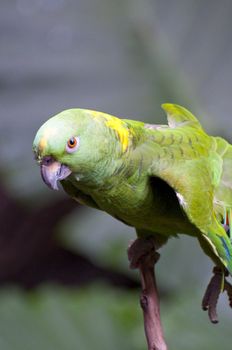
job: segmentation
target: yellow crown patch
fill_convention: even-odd
[[[104,120],[106,126],[115,131],[119,139],[122,146],[122,150],[124,153],[127,149],[129,145],[130,137],[130,133],[124,122],[120,119],[116,117],[100,112],[95,111],[91,111],[92,116],[97,119],[100,120]]]

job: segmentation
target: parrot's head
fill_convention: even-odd
[[[65,179],[73,174],[77,179],[88,178],[96,176],[99,171],[101,165],[106,164],[107,160],[111,158],[115,151],[118,147],[111,134],[107,125],[107,119],[103,113],[80,109],[70,109],[62,112],[51,118],[41,126],[36,135],[33,144],[33,150],[36,158],[40,166],[42,179],[51,189],[58,189],[57,182]]]

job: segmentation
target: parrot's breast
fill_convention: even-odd
[[[113,186],[113,178],[112,181],[112,188],[93,190],[88,193],[100,209],[128,225],[134,227],[139,230],[145,230],[151,232],[167,235],[175,235],[178,233],[184,233],[192,235],[196,235],[196,229],[189,221],[180,207],[179,202],[175,193],[171,188],[160,179],[152,180],[148,177],[143,177],[139,182],[133,183],[128,183],[128,181],[121,181],[119,186]],[[169,193],[167,193],[167,188],[164,186],[168,186]],[[153,187],[157,185],[157,189]]]

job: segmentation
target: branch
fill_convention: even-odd
[[[157,288],[155,276],[154,264],[159,260],[159,254],[155,250],[153,241],[152,248],[151,250],[151,241],[145,240],[139,238],[135,241],[131,245],[128,250],[128,256],[131,268],[138,268],[140,272],[142,288],[142,292],[140,298],[140,304],[143,311],[145,333],[147,338],[148,350],[167,350],[167,346],[164,339],[163,331],[160,316],[159,298]]]

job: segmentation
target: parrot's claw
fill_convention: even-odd
[[[202,301],[202,309],[206,311],[207,309],[208,311],[209,318],[212,323],[218,323],[217,310],[216,311],[218,299],[220,294],[224,276],[221,268],[217,267],[214,267],[213,272],[214,274],[210,281],[208,285]]]
[[[232,307],[232,285],[226,280],[226,276],[228,276],[228,272],[223,270],[222,268],[216,266],[213,270],[214,275],[213,276],[210,281],[208,285],[202,301],[202,309],[206,311],[207,309],[208,311],[209,318],[212,323],[218,323],[217,310],[217,305],[219,296],[221,292],[226,291],[228,295],[230,307]]]
[[[225,278],[224,289],[227,293],[229,301],[229,304],[232,309],[232,286]]]
[[[147,263],[147,265],[151,265],[154,266],[154,265],[158,260],[160,256],[160,254],[156,252],[156,246],[154,238],[150,237],[146,238],[138,238],[132,242],[129,246],[127,251],[131,269],[135,269],[139,268],[141,264]]]

